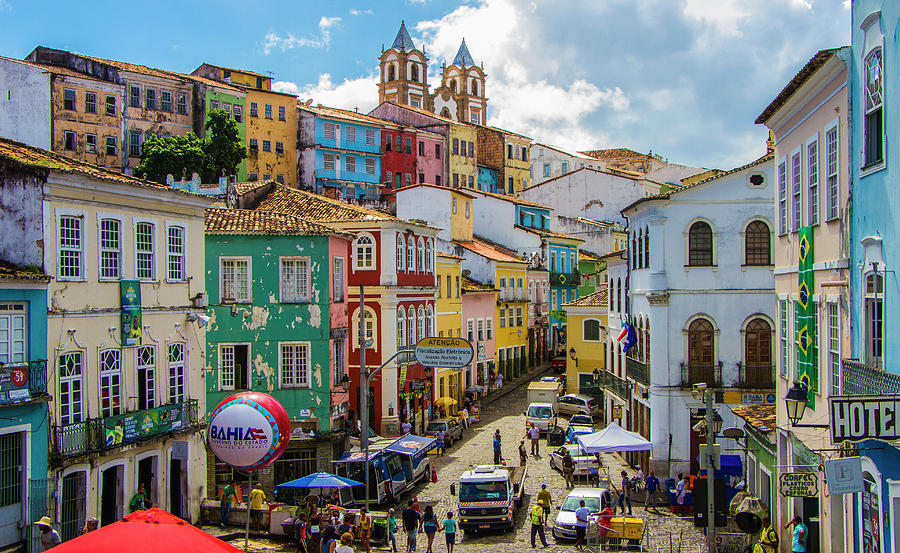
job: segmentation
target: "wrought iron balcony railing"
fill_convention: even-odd
[[[870,366],[856,360],[843,359],[841,363],[840,394],[845,395],[887,395],[900,394],[900,374],[891,373],[879,368]]]
[[[649,373],[649,368],[648,364],[630,357],[626,357],[626,376],[646,386],[650,386]]]
[[[522,291],[513,291],[501,290],[498,296],[498,301],[505,302],[524,302],[528,301],[526,292]]]
[[[629,402],[631,398],[631,386],[628,381],[620,378],[609,371],[604,370],[599,372],[599,377],[596,381],[596,385],[614,394],[626,402]]]
[[[775,367],[771,365],[744,365],[739,362],[738,365],[740,375],[738,383],[738,388],[751,389],[765,389],[769,390],[775,388]]]
[[[553,286],[576,286],[580,284],[580,274],[577,272],[564,273],[566,272],[550,272],[550,284]]]
[[[682,372],[681,379],[681,387],[684,388],[700,383],[705,383],[711,386],[718,387],[722,386],[722,369],[723,363],[720,361],[716,363],[704,364],[692,364],[681,362],[681,368]]]

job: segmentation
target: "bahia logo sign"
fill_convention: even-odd
[[[213,411],[208,428],[207,442],[217,458],[233,467],[246,470],[252,470],[262,468],[280,457],[287,445],[290,432],[290,423],[284,408],[275,400],[266,394],[251,392],[245,392],[225,399]]]

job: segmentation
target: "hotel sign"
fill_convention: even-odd
[[[830,425],[832,439],[835,444],[847,441],[860,441],[872,439],[892,441],[900,439],[900,396],[833,396],[829,399]]]

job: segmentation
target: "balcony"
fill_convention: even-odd
[[[498,302],[524,302],[528,301],[527,295],[525,291],[515,291],[501,290],[498,296]]]
[[[745,389],[756,389],[771,390],[775,388],[775,367],[771,365],[754,365],[746,366],[739,362],[738,365],[740,376],[737,387]]]
[[[151,409],[134,411],[121,415],[90,419],[81,422],[63,426],[55,424],[53,434],[55,453],[62,457],[71,457],[99,451],[108,450],[174,432],[179,432],[192,429],[202,423],[196,398],[186,402],[170,404]]]
[[[630,357],[626,357],[626,376],[646,386],[650,386],[649,375],[649,369],[648,364],[642,362],[636,359]]]
[[[615,374],[605,370],[603,371],[599,371],[599,378],[597,382],[598,387],[602,388],[612,393],[620,398],[626,403],[630,401],[631,386],[629,382],[616,376]]]
[[[550,282],[551,286],[576,286],[580,284],[580,274],[576,272],[569,273],[551,272],[550,275]]]
[[[723,364],[720,360],[717,364],[693,364],[681,363],[681,382],[680,386],[683,388],[688,388],[695,384],[704,383],[714,387],[721,387],[722,383],[722,368]]]
[[[47,396],[47,360],[38,360],[21,363],[3,365],[0,369],[0,383],[4,383],[5,392],[0,397],[0,405],[22,403]]]
[[[870,366],[856,360],[842,359],[841,366],[840,391],[842,395],[889,395],[900,394],[900,375],[887,372],[882,369]]]

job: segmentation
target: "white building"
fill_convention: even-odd
[[[540,184],[550,179],[584,167],[604,169],[605,165],[597,159],[579,153],[569,152],[563,149],[543,143],[533,143],[530,148],[530,158],[531,180],[534,185]]]
[[[774,402],[774,360],[772,346],[775,327],[775,303],[772,244],[774,187],[772,153],[753,162],[678,190],[641,199],[622,210],[629,223],[628,310],[638,334],[638,345],[627,353],[626,375],[635,385],[631,411],[636,411],[634,402],[650,399],[650,438],[653,443],[651,466],[662,478],[688,472],[696,474],[700,437],[690,417],[701,415],[703,404],[690,395],[692,384],[703,383],[723,393],[717,394],[718,410],[725,428],[744,425],[731,412],[730,405],[758,402]],[[609,283],[611,303],[614,296],[613,283]],[[724,448],[738,446],[726,440]]]
[[[0,136],[47,150],[51,149],[51,75],[49,70],[30,63],[5,57],[0,57]]]

